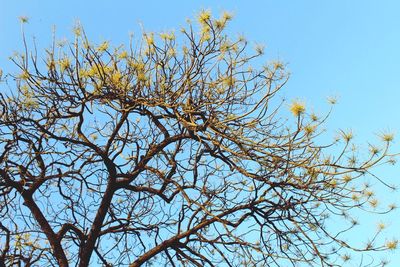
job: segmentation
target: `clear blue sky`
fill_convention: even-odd
[[[223,10],[232,11],[236,16],[229,29],[233,33],[243,33],[249,41],[266,44],[266,59],[279,59],[287,63],[292,75],[282,94],[290,99],[297,97],[306,100],[308,106],[321,111],[327,110],[326,97],[333,95],[339,96],[339,101],[327,125],[328,133],[332,135],[336,129],[353,129],[359,144],[373,142],[377,139],[376,135],[385,130],[391,130],[399,135],[400,91],[400,1],[337,0],[333,1],[308,0],[298,1],[279,0],[237,1],[233,0],[215,1],[124,1],[87,0],[52,1],[2,0],[0,10],[0,67],[5,72],[13,69],[7,58],[14,52],[21,48],[21,38],[19,16],[29,16],[29,23],[25,26],[28,38],[35,36],[40,50],[51,43],[52,26],[56,25],[58,37],[70,36],[74,21],[79,20],[92,40],[98,41],[111,40],[113,44],[126,43],[130,32],[139,32],[141,23],[146,30],[157,31],[176,29],[185,24],[185,19],[193,17],[201,8],[209,8],[217,15]],[[392,222],[388,236],[400,236],[399,223],[394,221],[400,220],[400,211],[382,220]],[[379,170],[379,175],[388,178],[390,182],[399,184],[399,166],[394,168]],[[393,260],[391,266],[400,266],[400,251],[386,255]],[[353,238],[368,235],[368,226],[364,232],[360,232]],[[375,231],[375,220],[368,224]],[[393,149],[400,151],[398,140]]]

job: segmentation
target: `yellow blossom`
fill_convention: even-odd
[[[374,194],[374,192],[370,190],[367,190],[363,193],[368,197],[372,197]]]
[[[369,148],[370,151],[372,155],[376,155],[379,154],[380,150],[378,147],[371,145]]]
[[[386,225],[382,222],[381,222],[377,224],[377,227],[379,231],[380,231],[386,228]]]
[[[390,240],[392,241],[387,241],[385,245],[387,249],[391,250],[395,250],[396,249],[398,245],[398,241],[396,240]]]
[[[290,106],[290,110],[294,116],[299,116],[305,112],[305,104],[306,103],[295,100],[295,102],[294,100]]]
[[[139,72],[143,72],[145,68],[145,64],[142,62],[129,61],[128,64],[132,69],[137,71]]]
[[[223,53],[227,52],[231,48],[231,44],[230,43],[226,41],[227,42],[222,43],[220,46],[220,51]]]
[[[227,21],[224,19],[221,19],[217,20],[214,22],[215,26],[218,30],[221,30],[225,28],[226,24]]]
[[[346,132],[342,131],[342,135],[344,140],[347,142],[348,142],[352,139],[353,139],[354,136],[351,130],[350,130]]]
[[[199,13],[198,17],[198,21],[202,24],[208,23],[209,19],[210,21],[211,15],[211,11],[209,10],[203,10]]]
[[[317,115],[313,113],[313,114],[310,115],[311,120],[315,122],[318,121],[318,116]]]
[[[284,68],[284,64],[280,61],[273,61],[272,64],[275,70],[283,70]]]
[[[28,80],[30,77],[30,75],[28,71],[26,70],[24,70],[18,77],[23,80]]]
[[[103,52],[107,50],[109,47],[109,43],[108,41],[104,41],[103,43],[99,45],[97,49],[99,52]]]
[[[347,174],[346,173],[343,177],[344,182],[348,183],[349,182],[353,179],[351,175]]]
[[[354,201],[358,202],[360,198],[358,194],[354,193],[353,193],[351,197],[353,201]]]
[[[116,72],[112,73],[111,78],[111,82],[114,84],[112,85],[118,86],[120,83],[122,76],[120,72],[118,71],[114,71]]]
[[[119,59],[126,59],[128,56],[127,50],[126,52],[125,50],[121,52],[118,56]]]
[[[165,33],[160,33],[160,37],[164,40],[166,40],[171,41],[175,39],[175,35],[174,32],[169,32],[171,33],[163,32]]]
[[[138,81],[142,81],[143,82],[147,81],[147,78],[144,72],[139,72],[137,75],[137,77]]]
[[[70,63],[70,62],[69,58],[66,57],[62,59],[59,62],[59,64],[61,72],[65,71],[68,67],[69,69]]]
[[[85,69],[80,68],[78,74],[79,72],[79,77],[82,78],[87,78],[89,75],[89,71]]]
[[[74,32],[75,36],[81,36],[82,32],[82,27],[78,24],[76,25],[75,25],[73,29],[73,34]]]
[[[304,127],[304,132],[305,130],[306,135],[310,135],[315,132],[316,126],[314,125],[308,125]]]
[[[222,18],[223,19],[226,21],[228,21],[231,20],[233,18],[233,14],[226,11],[224,13],[223,11]]]
[[[148,45],[150,46],[154,45],[154,33],[149,33],[144,35],[145,37],[145,39]]]
[[[394,134],[392,133],[383,133],[381,137],[383,141],[388,142],[389,142],[393,141],[394,138]]]
[[[333,179],[329,181],[329,185],[330,187],[335,188],[337,187],[337,180],[335,179]]]
[[[379,202],[378,201],[375,197],[373,200],[372,198],[369,202],[369,204],[370,204],[372,208],[376,208],[377,207]]]
[[[168,51],[168,55],[172,57],[175,57],[176,55],[176,50],[174,48],[170,48]]]
[[[235,85],[236,79],[234,77],[230,76],[226,77],[223,80],[223,84],[229,87],[231,87]]]

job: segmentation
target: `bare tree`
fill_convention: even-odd
[[[97,46],[90,42],[80,26],[75,29],[75,40],[67,44],[54,43],[44,56],[37,56],[37,50],[28,50],[12,59],[22,72],[6,82],[15,88],[10,92],[1,94],[0,147],[0,236],[1,244],[0,265],[87,266],[97,264],[108,266],[274,266],[302,265],[341,266],[354,251],[372,251],[396,248],[397,240],[381,244],[375,242],[381,228],[371,235],[371,241],[364,248],[347,241],[346,233],[358,224],[351,215],[352,210],[388,212],[396,207],[380,210],[371,188],[362,182],[369,176],[390,188],[370,171],[374,166],[394,161],[388,150],[393,137],[390,133],[382,135],[383,146],[370,146],[370,151],[362,154],[352,148],[352,133],[343,133],[329,145],[318,141],[322,125],[328,116],[318,116],[309,112],[300,100],[290,104],[291,117],[286,120],[282,108],[286,106],[275,96],[289,78],[282,62],[272,62],[260,68],[253,68],[252,64],[263,52],[260,46],[251,54],[244,37],[230,38],[223,31],[231,16],[226,12],[218,19],[212,18],[209,11],[201,11],[198,26],[189,23],[177,39],[172,31],[160,34],[144,33],[139,44],[112,48],[107,41]],[[332,231],[328,216],[342,220],[343,229]]]

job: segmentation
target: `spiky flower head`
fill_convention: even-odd
[[[199,13],[198,17],[198,21],[202,24],[208,23],[209,19],[210,21],[211,15],[211,11],[209,10],[203,10]]]
[[[386,142],[390,142],[393,141],[394,137],[394,134],[392,133],[385,133],[381,135],[382,140]]]
[[[99,52],[103,52],[107,50],[109,46],[109,42],[108,41],[104,41],[103,43],[99,45],[97,49]]]
[[[290,110],[294,116],[299,116],[305,112],[305,103],[297,100],[295,100],[291,103],[290,108]]]
[[[392,250],[398,249],[397,248],[398,244],[398,240],[389,240],[391,241],[387,241],[385,245],[387,249]]]

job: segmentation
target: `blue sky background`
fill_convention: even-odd
[[[0,8],[0,67],[5,73],[14,69],[7,58],[15,51],[21,50],[21,31],[18,16],[29,16],[29,22],[25,27],[28,40],[35,36],[40,51],[51,43],[53,25],[56,25],[58,38],[70,37],[74,22],[79,20],[84,27],[89,37],[94,41],[110,40],[114,44],[127,43],[130,32],[140,33],[140,23],[147,30],[155,32],[174,29],[178,31],[185,23],[185,18],[192,18],[203,8],[210,9],[217,15],[225,10],[233,12],[235,17],[228,30],[233,34],[243,33],[250,42],[266,44],[265,60],[279,59],[287,63],[292,77],[280,95],[289,99],[298,98],[305,100],[308,107],[323,112],[329,110],[325,100],[329,96],[339,96],[339,101],[327,125],[327,138],[333,137],[337,129],[352,129],[359,144],[378,141],[377,134],[390,130],[400,135],[398,119],[400,112],[400,1],[337,0],[333,1],[308,0],[298,1],[275,1],[269,0],[247,1],[230,0],[220,1],[127,1],[84,0],[54,1],[2,0]],[[381,218],[391,225],[387,233],[389,237],[395,236],[400,237],[400,212]],[[377,171],[380,176],[387,178],[389,182],[399,184],[399,166],[392,168],[382,168]],[[360,219],[365,222],[365,228],[348,239],[366,236],[375,229],[377,219],[365,216]],[[385,255],[393,261],[389,266],[400,266],[400,250]],[[384,197],[398,202],[400,192]],[[399,141],[394,143],[394,151],[400,152]]]

